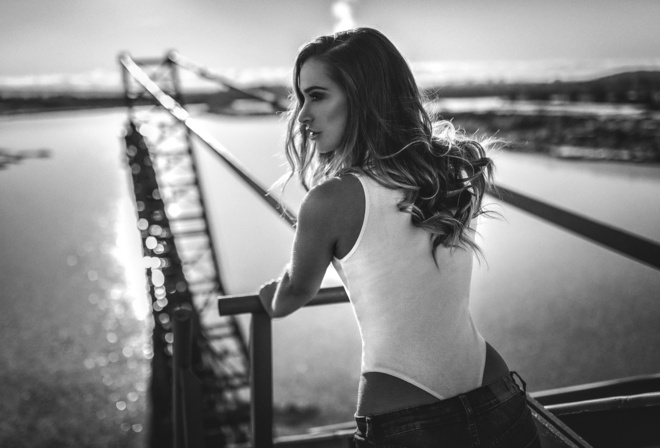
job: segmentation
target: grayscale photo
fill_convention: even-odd
[[[0,447],[179,448],[563,448],[649,448],[660,447],[660,15],[660,1],[588,1],[286,0],[113,0],[2,0],[0,20]]]

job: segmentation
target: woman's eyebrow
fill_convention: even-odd
[[[304,93],[308,93],[314,90],[320,90],[327,91],[328,89],[324,87],[318,86],[310,86],[304,90]]]

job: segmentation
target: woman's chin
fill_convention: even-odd
[[[316,148],[317,153],[321,155],[328,155],[334,152],[336,150],[332,149],[329,149],[321,147],[317,145]]]

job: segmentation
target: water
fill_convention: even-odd
[[[141,446],[147,429],[146,400],[151,352],[143,276],[139,270],[140,251],[133,212],[122,164],[119,135],[120,113],[81,112],[24,117],[4,118],[0,121],[0,146],[11,151],[42,148],[51,149],[51,159],[25,160],[0,172],[0,274],[1,294],[0,333],[3,343],[0,353],[0,399],[6,405],[0,419],[0,446]]]
[[[145,386],[150,352],[144,336],[149,329],[139,246],[121,140],[125,110],[105,110],[0,118],[0,147],[15,150],[45,148],[53,150],[51,159],[25,161],[0,172],[0,281],[3,285],[2,337],[6,343],[0,355],[4,371],[38,371],[48,382],[65,373],[88,379],[88,388],[105,397],[105,402],[90,404],[91,419],[111,432],[138,437],[145,432]],[[660,371],[658,319],[660,315],[660,272],[613,253],[505,205],[492,202],[505,219],[481,221],[480,234],[486,261],[475,269],[471,309],[483,334],[526,379],[530,390],[536,390]],[[348,304],[305,309],[274,324],[275,402],[280,409],[292,404],[303,410],[302,427],[351,420],[360,363],[359,335]],[[537,155],[496,154],[499,183],[659,242],[660,167],[596,162],[561,161]],[[199,147],[201,174],[225,284],[230,293],[253,292],[266,280],[279,275],[289,256],[293,231],[248,190],[213,156]],[[244,163],[266,187],[286,172],[280,152],[284,124],[273,118],[232,118],[198,114],[197,119]],[[297,208],[303,193],[294,188],[286,196],[293,209]],[[44,362],[53,352],[61,358],[53,374]],[[49,420],[53,428],[64,424],[54,415]],[[29,407],[30,398],[14,398]]]

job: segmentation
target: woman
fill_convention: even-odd
[[[294,63],[293,84],[295,99],[288,128],[286,150],[292,176],[296,174],[309,191],[301,205],[291,260],[282,277],[263,285],[259,294],[266,311],[273,317],[282,317],[305,305],[318,291],[328,264],[333,263],[347,290],[357,318],[363,342],[362,367],[356,415],[357,427],[355,438],[356,446],[482,446],[510,448],[540,446],[535,426],[525,400],[525,393],[517,384],[503,359],[480,335],[472,321],[468,308],[473,255],[478,249],[474,242],[473,219],[483,213],[481,202],[492,176],[492,164],[480,143],[461,137],[447,121],[432,125],[413,76],[403,56],[383,34],[373,29],[360,28],[319,38],[303,47]]]

